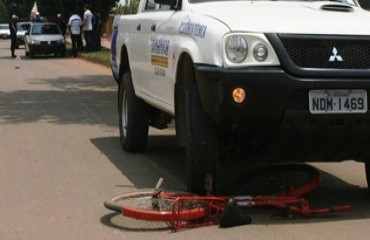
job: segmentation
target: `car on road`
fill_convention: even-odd
[[[30,26],[30,30],[25,34],[25,55],[28,56],[33,57],[36,55],[49,55],[51,54],[65,56],[66,52],[66,45],[64,37],[60,29],[56,23],[42,22],[32,22]]]
[[[30,22],[19,22],[17,25],[17,35],[16,33],[17,39],[17,45],[24,45],[24,40],[25,34],[29,31],[31,24]]]
[[[0,24],[0,37],[4,39],[10,38],[10,33],[9,24]]]

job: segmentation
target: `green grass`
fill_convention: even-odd
[[[109,49],[102,49],[101,51],[87,52],[89,53],[84,52],[80,52],[78,53],[78,57],[86,60],[89,61],[107,66],[108,67],[110,67],[110,59],[111,53]],[[67,56],[70,57],[73,55],[72,52],[72,45],[69,43],[67,43]]]

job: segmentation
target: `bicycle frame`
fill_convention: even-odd
[[[303,217],[325,214],[332,212],[344,211],[348,211],[352,208],[350,205],[338,206],[333,206],[328,208],[312,209],[308,201],[303,198],[302,195],[309,193],[319,185],[320,181],[319,174],[310,181],[310,182],[298,188],[296,188],[290,184],[286,183],[289,187],[289,193],[285,194],[266,196],[251,196],[253,195],[238,196],[177,196],[173,206],[173,220],[170,221],[170,224],[174,230],[219,224],[220,219],[224,212],[228,202],[231,198],[236,201],[238,207],[242,208],[253,207],[271,207],[301,215]],[[188,221],[185,220],[183,216],[183,211],[186,207],[187,214],[200,216],[204,214],[197,222],[195,218]],[[197,208],[191,209],[187,207],[192,204],[202,206]],[[166,197],[170,197],[168,193]]]
[[[306,217],[325,214],[333,212],[344,211],[348,211],[352,209],[352,206],[348,205],[338,206],[333,206],[326,208],[316,209],[312,209],[308,201],[299,196],[283,196],[240,196],[230,197],[200,196],[178,197],[173,205],[173,220],[169,221],[171,226],[175,230],[218,224],[227,206],[227,202],[231,199],[235,200],[238,207],[271,207],[301,215],[302,217]],[[182,210],[186,208],[187,214],[194,216],[203,216],[198,219],[194,218],[188,221],[185,220]],[[202,206],[200,207],[189,210],[186,206],[190,203],[196,205]],[[183,217],[177,217],[181,215]]]
[[[320,184],[319,172],[311,166],[283,165],[269,168],[267,174],[270,180],[278,180],[278,188],[270,190],[269,195],[245,195],[223,196],[200,196],[190,193],[164,192],[160,189],[163,179],[159,180],[154,190],[136,192],[123,194],[113,197],[104,203],[107,208],[116,211],[120,211],[125,216],[132,218],[149,221],[160,221],[167,222],[170,227],[174,230],[219,224],[222,226],[233,226],[251,223],[251,218],[240,210],[244,208],[261,207],[271,207],[277,209],[287,216],[291,216],[291,214],[298,214],[303,217],[325,214],[340,211],[349,211],[352,207],[349,205],[337,206],[333,206],[326,208],[312,209],[308,201],[302,197],[316,188]],[[296,187],[288,179],[272,176],[269,175],[275,171],[302,171],[309,177],[303,183]],[[120,200],[132,200],[134,204],[126,203],[120,206],[114,202]],[[252,177],[261,176],[258,174],[266,175],[265,168],[255,172]],[[226,219],[234,219],[230,222]],[[140,203],[136,206],[134,203]],[[251,192],[250,189],[246,192]]]

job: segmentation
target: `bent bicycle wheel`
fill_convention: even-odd
[[[187,193],[161,193],[158,198],[154,198],[153,195],[154,190],[141,191],[121,194],[110,198],[104,202],[104,206],[109,209],[123,214],[123,215],[131,218],[149,221],[173,221],[174,219],[184,221],[190,221],[204,217],[205,213],[204,209],[193,205],[183,209],[179,212],[174,206],[177,197],[184,196],[192,196]]]
[[[311,165],[303,164],[283,164],[281,165],[270,165],[266,167],[260,168],[251,172],[244,177],[233,184],[230,190],[233,194],[239,195],[270,196],[288,195],[293,196],[301,196],[307,194],[318,186],[320,181],[319,175],[319,171]]]

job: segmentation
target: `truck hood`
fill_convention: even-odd
[[[253,32],[276,33],[311,34],[329,34],[352,35],[370,35],[370,14],[359,7],[355,7],[339,3],[324,1],[317,2],[299,1],[292,2],[288,1],[230,1],[227,5],[223,2],[210,2],[202,4],[194,4],[193,12],[217,19],[229,27],[231,31],[242,31]]]

